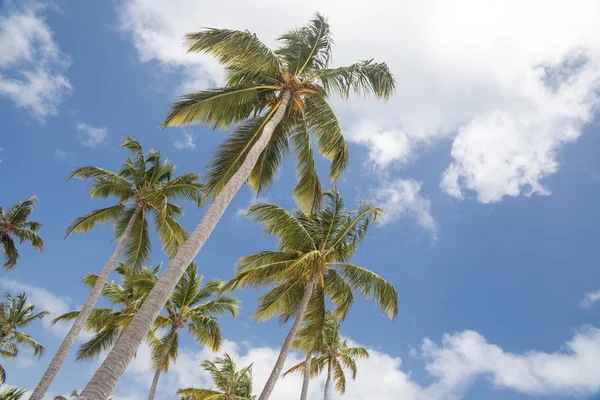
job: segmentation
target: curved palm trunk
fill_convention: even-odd
[[[151,387],[148,398],[148,400],[154,400],[159,379],[162,371],[162,367],[166,360],[170,349],[173,344],[173,339],[174,341],[176,331],[173,328],[170,333],[170,341],[169,345],[164,348],[160,359],[156,369]]]
[[[300,400],[307,400],[308,392],[310,377],[311,362],[312,360],[311,354],[310,354],[306,357],[305,364],[305,368],[302,387],[301,395]]]
[[[328,369],[327,376],[324,389],[324,400],[328,400],[328,395],[330,382],[331,380],[332,370],[331,359],[328,363]]]
[[[268,400],[280,375],[287,357],[292,341],[296,335],[302,321],[309,301],[313,291],[314,281],[311,280],[307,285],[302,299],[297,312],[295,320],[291,328],[282,345],[278,358],[272,371],[258,399],[259,400]]]
[[[283,118],[290,98],[290,92],[283,92],[280,106],[272,118],[265,126],[260,138],[254,145],[249,152],[240,168],[228,182],[209,208],[199,224],[171,261],[122,336],[117,342],[108,356],[96,372],[81,394],[80,400],[105,400],[112,391],[129,364],[147,333],[171,294],[186,268],[203,246],[234,196],[248,179],[260,155],[269,142],[275,129]]]
[[[88,298],[53,358],[43,376],[29,399],[32,400],[41,400],[44,396],[57,374],[77,337],[83,328],[100,295],[109,275],[113,270],[117,261],[121,255],[130,236],[133,226],[143,207],[137,206],[126,228],[118,242],[117,247],[99,275],[97,280]]]

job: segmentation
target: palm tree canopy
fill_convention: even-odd
[[[224,129],[237,126],[236,130],[221,144],[208,168],[206,191],[215,197],[239,168],[253,144],[257,141],[265,125],[280,105],[280,96],[285,91],[291,92],[291,99],[284,118],[275,131],[272,138],[252,171],[249,182],[257,195],[269,186],[291,144],[297,159],[298,182],[294,192],[303,209],[310,210],[322,198],[322,191],[316,171],[313,146],[331,162],[329,177],[335,182],[348,164],[348,149],[340,123],[328,102],[329,96],[336,95],[346,99],[351,92],[387,99],[395,90],[395,81],[386,64],[367,60],[343,67],[331,67],[330,63],[333,40],[327,19],[317,13],[308,24],[283,34],[279,39],[279,48],[273,51],[260,41],[256,35],[246,31],[211,28],[187,35],[188,52],[210,54],[226,68],[226,79],[222,87],[184,95],[171,109],[162,126],[185,126],[202,123]]]
[[[0,400],[20,400],[28,391],[27,389],[14,387],[5,387],[0,393]]]
[[[326,297],[334,305],[336,318],[344,318],[354,302],[354,292],[375,301],[389,318],[394,318],[397,313],[397,294],[392,284],[368,269],[349,263],[371,225],[383,211],[366,202],[360,202],[357,210],[346,209],[339,193],[335,189],[326,193],[322,206],[309,215],[301,209],[291,213],[273,204],[258,204],[250,207],[246,217],[263,224],[265,232],[278,238],[278,251],[262,251],[239,259],[235,276],[225,287],[230,290],[240,287],[272,287],[267,293],[259,298],[257,310],[252,315],[259,320],[265,320],[278,315],[282,324],[295,314],[308,282],[313,281],[315,285],[303,320],[314,322],[310,325],[317,335],[322,331],[325,320],[325,309]]]
[[[145,155],[140,142],[126,135],[121,145],[131,152],[132,156],[126,159],[117,173],[94,166],[81,167],[73,171],[67,178],[92,179],[88,194],[93,198],[103,198],[114,197],[118,201],[114,206],[95,210],[84,216],[74,220],[66,231],[66,237],[75,232],[87,232],[99,223],[114,222],[115,237],[119,238],[125,230],[137,206],[142,209],[134,225],[124,253],[125,264],[138,268],[149,260],[151,249],[148,220],[152,217],[164,250],[171,258],[177,249],[188,237],[186,230],[176,221],[183,213],[183,209],[172,202],[176,200],[189,200],[201,204],[201,186],[199,182],[200,176],[196,173],[188,173],[175,177],[175,165],[164,159],[159,151],[152,149]]]
[[[14,205],[7,211],[0,207],[0,239],[5,259],[4,268],[8,270],[12,269],[16,265],[19,255],[14,240],[15,236],[21,244],[25,241],[30,242],[33,247],[41,251],[43,250],[44,242],[37,232],[43,226],[38,222],[30,221],[28,219],[34,208],[37,198],[34,196],[30,198],[19,202]]]
[[[14,297],[7,293],[5,296],[6,301],[0,302],[0,358],[13,359],[18,355],[20,346],[26,346],[33,350],[35,356],[41,357],[44,352],[44,347],[29,335],[20,331],[36,320],[40,320],[49,313],[45,311],[40,312],[36,312],[34,305],[27,302],[27,297],[24,293]],[[4,368],[0,364],[0,383],[4,383],[6,376]]]
[[[77,390],[73,390],[70,395],[71,398],[77,400],[75,399],[79,399],[79,393]],[[58,396],[54,397],[54,400],[68,400],[66,397],[62,396]],[[108,399],[108,400],[112,400],[112,397]]]
[[[164,328],[169,331],[161,338],[155,341],[152,346],[152,357],[153,367],[157,368],[165,347],[170,348],[167,357],[161,367],[163,371],[167,371],[171,362],[176,360],[178,352],[179,335],[177,331],[186,327],[190,336],[195,339],[197,343],[204,345],[215,351],[219,351],[222,341],[221,330],[216,318],[228,313],[235,317],[239,308],[239,300],[229,296],[221,295],[223,282],[212,278],[203,285],[203,277],[198,274],[198,268],[196,263],[192,263],[188,267],[173,292],[164,309],[164,313],[159,316],[156,321],[156,328]]]
[[[236,365],[232,358],[226,352],[223,357],[217,357],[212,361],[207,360],[201,363],[201,367],[209,373],[214,383],[214,388],[206,389],[192,387],[179,389],[176,394],[184,400],[253,400],[256,398],[252,394],[252,364],[245,367],[240,370],[236,370]]]
[[[77,352],[77,360],[94,358],[112,347],[120,334],[129,324],[158,279],[158,273],[162,264],[159,264],[153,268],[144,267],[136,269],[132,269],[123,263],[119,263],[115,270],[121,277],[121,283],[114,281],[105,283],[101,295],[117,308],[94,308],[86,322],[87,330],[95,333],[91,339],[81,345]],[[75,310],[57,317],[51,322],[54,324],[60,321],[68,321],[76,319],[81,310]],[[98,278],[97,274],[89,274],[84,278],[83,283],[90,288],[94,286]],[[154,340],[155,335],[154,330],[149,333],[148,341]]]
[[[325,322],[321,336],[315,336],[309,321],[298,334],[296,339],[293,344],[293,348],[298,348],[317,355],[311,359],[310,370],[311,377],[317,377],[322,371],[330,366],[333,372],[333,377],[336,389],[339,393],[345,393],[346,379],[344,369],[350,370],[352,380],[356,378],[357,370],[356,359],[369,357],[368,351],[361,347],[350,347],[347,341],[341,335],[339,331],[339,323],[334,314],[328,311],[326,314]],[[306,362],[302,361],[285,372],[283,376],[297,371],[304,372]]]

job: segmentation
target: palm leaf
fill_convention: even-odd
[[[88,231],[98,224],[115,221],[122,216],[125,210],[125,206],[122,204],[117,204],[117,205],[101,209],[95,210],[85,216],[75,219],[69,226],[66,232],[65,237],[69,236],[71,233],[75,232],[79,233]]]

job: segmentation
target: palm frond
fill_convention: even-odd
[[[313,209],[319,206],[323,195],[322,188],[317,171],[313,151],[313,145],[310,133],[304,121],[302,121],[297,127],[291,139],[296,155],[296,169],[298,176],[298,182],[294,189],[294,194],[297,202],[304,211],[308,213],[312,213]]]
[[[85,216],[75,219],[69,226],[66,232],[65,237],[66,237],[75,232],[80,233],[88,231],[98,224],[115,221],[122,216],[125,210],[125,206],[122,204],[117,204],[117,205],[101,209],[95,210]]]

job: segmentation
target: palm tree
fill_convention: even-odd
[[[77,352],[76,360],[83,360],[97,357],[103,352],[111,348],[121,333],[127,326],[147,296],[157,279],[161,264],[151,269],[144,267],[136,269],[130,268],[120,261],[115,270],[121,277],[122,285],[114,281],[105,283],[101,295],[118,307],[117,309],[109,308],[94,308],[88,317],[86,329],[96,333],[88,342],[81,345]],[[80,314],[81,310],[75,310],[57,317],[51,322],[54,324],[60,321],[67,321],[75,319]],[[95,285],[98,279],[98,274],[89,274],[83,279],[84,284],[91,288]],[[147,340],[151,343],[154,339],[154,331],[151,331]]]
[[[205,361],[201,363],[201,367],[211,374],[216,389],[212,388],[196,388],[192,387],[179,389],[176,394],[183,400],[253,400],[256,398],[252,394],[252,363],[238,371],[236,369],[236,364],[226,352],[222,358],[216,357],[214,361]]]
[[[358,210],[346,210],[340,195],[335,189],[326,193],[323,205],[309,214],[301,209],[291,213],[273,204],[258,204],[250,207],[247,217],[265,226],[265,232],[278,238],[279,251],[263,251],[241,258],[234,278],[226,285],[227,289],[274,286],[269,292],[259,298],[258,306],[253,315],[256,320],[263,321],[278,315],[282,324],[294,316],[294,322],[284,341],[278,358],[271,374],[258,400],[268,399],[281,372],[290,347],[303,319],[310,321],[310,330],[321,332],[325,323],[326,297],[335,305],[335,316],[343,320],[353,303],[353,292],[357,292],[364,297],[376,301],[384,313],[392,319],[397,315],[397,294],[393,286],[383,278],[365,268],[349,263],[371,224],[382,211],[365,202],[360,203]]]
[[[49,313],[45,311],[36,312],[34,305],[27,303],[27,297],[24,293],[14,297],[7,293],[5,294],[6,302],[0,302],[0,357],[11,359],[15,358],[18,354],[20,346],[26,346],[32,349],[36,357],[41,357],[44,352],[44,347],[32,338],[30,335],[23,332],[21,330],[36,320],[40,320]],[[0,364],[0,384],[5,382],[6,374],[4,368]]]
[[[83,397],[106,398],[122,375],[187,266],[201,249],[236,193],[247,180],[257,192],[265,190],[272,181],[291,142],[297,157],[298,183],[295,189],[295,195],[303,206],[309,210],[320,198],[321,188],[314,163],[313,140],[319,152],[331,161],[330,178],[335,181],[348,164],[348,150],[339,121],[326,100],[333,94],[347,98],[350,92],[369,94],[386,99],[393,93],[395,86],[394,78],[385,63],[376,63],[371,60],[363,61],[344,67],[330,68],[332,41],[328,23],[322,15],[316,15],[306,26],[292,30],[281,36],[279,49],[273,52],[253,34],[242,31],[222,29],[209,29],[187,35],[189,51],[210,54],[223,64],[228,72],[225,87],[189,94],[173,106],[162,126],[185,126],[190,124],[205,123],[217,128],[238,127],[220,147],[209,168],[206,190],[214,200],[202,220],[185,244],[171,261],[147,300],[126,331],[83,391]]]
[[[318,345],[321,348],[320,355],[306,361],[301,362],[289,369],[283,376],[296,371],[302,371],[306,376],[308,371],[310,371],[310,376],[314,377],[318,376],[323,369],[327,368],[327,376],[324,389],[324,400],[328,399],[329,386],[333,375],[336,390],[341,394],[345,393],[346,381],[344,368],[349,369],[352,373],[351,378],[355,380],[357,372],[356,358],[368,358],[369,354],[367,350],[361,347],[349,347],[347,341],[340,336],[339,329],[339,323],[333,314],[328,313],[326,317],[326,321],[323,333],[323,343]],[[299,336],[295,345],[299,348],[314,348],[314,344],[309,335]]]
[[[26,389],[14,387],[5,387],[0,394],[0,400],[19,400],[26,394],[28,390]]]
[[[125,263],[134,268],[138,268],[148,260],[151,250],[148,219],[153,217],[156,230],[162,243],[163,249],[169,256],[173,256],[180,244],[187,240],[188,234],[176,219],[183,213],[183,209],[171,202],[179,199],[190,200],[199,204],[201,192],[198,173],[187,173],[175,178],[175,165],[162,158],[161,152],[151,149],[145,157],[141,143],[126,135],[121,145],[130,151],[133,157],[125,160],[121,168],[117,173],[94,166],[81,167],[72,172],[68,178],[93,179],[89,192],[92,198],[103,198],[114,197],[118,200],[115,205],[93,211],[85,216],[75,219],[67,229],[66,236],[76,232],[86,232],[101,223],[114,222],[115,237],[119,239],[117,247],[99,275],[95,285],[85,303],[32,395],[30,400],[41,400],[58,372],[79,333],[83,328],[101,293],[108,276],[123,252]]]
[[[220,295],[223,287],[223,281],[211,279],[202,287],[203,276],[198,275],[197,264],[191,263],[165,306],[165,315],[159,315],[156,321],[156,327],[169,330],[163,337],[153,343],[152,350],[152,362],[155,373],[148,398],[150,400],[154,399],[161,372],[168,370],[170,363],[175,362],[178,354],[179,330],[187,327],[189,335],[193,337],[197,343],[208,347],[214,351],[219,351],[222,341],[221,331],[216,318],[226,313],[236,316],[239,306],[239,301],[232,297]]]
[[[10,270],[16,265],[19,255],[14,241],[14,237],[18,238],[21,244],[25,241],[29,241],[33,247],[42,251],[44,243],[42,239],[36,232],[43,226],[39,222],[29,221],[28,218],[32,212],[37,198],[34,196],[30,198],[19,202],[14,205],[6,212],[0,206],[0,242],[2,245],[5,261],[4,268]]]

